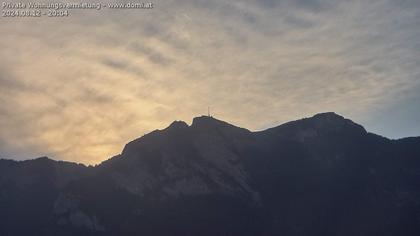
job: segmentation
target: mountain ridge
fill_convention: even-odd
[[[252,133],[261,133],[287,126],[306,121],[311,119],[326,118],[332,120],[340,120],[352,123],[360,127],[367,132],[362,126],[334,112],[321,112],[323,113],[318,113],[313,116],[286,122],[273,127],[264,129],[265,130],[252,131],[229,123],[210,116],[205,115],[194,117],[190,126],[185,121],[179,120],[174,121],[165,128],[161,129],[157,129],[143,135],[133,140],[128,142],[126,145],[134,141],[141,139],[145,136],[159,132],[164,131],[175,128],[179,128],[196,127],[198,122],[200,126],[201,121],[216,121],[212,124],[220,124],[224,126],[238,128],[248,131]],[[107,159],[96,164],[87,164],[76,162],[69,160],[57,160],[47,156],[42,156],[40,157],[30,158],[22,160],[17,160],[10,158],[4,158],[0,157],[0,160],[10,160],[19,162],[26,161],[35,160],[43,158],[46,158],[50,160],[74,163],[79,165],[90,166],[95,166],[99,165],[103,162],[107,161]],[[412,140],[420,139],[420,136],[416,136],[404,137],[395,139],[391,139],[387,137],[377,134],[368,132],[368,133],[373,134],[386,139],[394,141],[401,140],[414,139]],[[108,159],[111,159],[121,154],[118,154]]]
[[[420,137],[392,140],[367,132],[361,125],[334,113],[329,112],[290,122],[262,131],[253,132],[207,116],[194,118],[191,126],[182,121],[175,121],[164,129],[153,131],[126,144],[121,153],[93,167],[67,162],[52,160],[46,157],[24,161],[0,160],[0,235],[216,235],[419,235],[420,229]]]

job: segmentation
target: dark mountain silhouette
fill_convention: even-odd
[[[20,162],[0,159],[0,235],[420,235],[420,138],[408,138],[392,140],[367,132],[363,127],[334,113],[322,113],[312,117],[287,123],[264,131],[253,132],[207,116],[194,118],[191,126],[177,120],[164,130],[156,130],[127,144],[121,154],[93,167],[41,158]]]

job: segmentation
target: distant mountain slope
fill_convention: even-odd
[[[63,191],[70,182],[87,175],[89,168],[72,163],[52,160],[45,157],[26,161],[0,160],[0,235],[51,235],[49,232],[53,208],[60,191]]]
[[[420,235],[420,138],[409,138],[392,140],[369,133],[361,126],[334,113],[322,113],[309,118],[290,122],[264,131],[253,132],[207,116],[194,118],[191,127],[181,121],[175,121],[168,128],[152,132],[127,144],[121,154],[90,168],[66,162],[57,162],[44,158],[21,162],[0,159],[0,235],[226,235]]]

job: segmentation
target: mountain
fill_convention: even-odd
[[[126,144],[121,154],[92,167],[42,158],[20,162],[0,159],[0,235],[420,235],[420,137],[392,140],[367,132],[363,127],[335,113],[322,113],[312,117],[290,122],[264,131],[253,132],[207,116],[195,118],[190,126],[181,121],[175,121],[166,129],[154,131]]]

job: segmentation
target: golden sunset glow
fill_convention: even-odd
[[[404,99],[408,105],[419,101],[420,73],[418,62],[420,26],[418,8],[377,0],[368,5],[337,3],[315,5],[299,1],[287,1],[277,4],[273,1],[252,2],[194,1],[155,1],[155,8],[150,10],[92,11],[74,11],[70,17],[29,19],[3,18],[0,24],[0,110],[0,156],[23,159],[46,155],[52,158],[92,164],[96,164],[120,152],[125,143],[155,129],[164,128],[174,120],[183,120],[189,123],[193,117],[207,113],[207,107],[211,106],[215,117],[256,131],[287,121],[325,111],[333,111],[355,119],[370,129],[392,137],[407,136],[420,131],[418,124],[411,129],[399,129],[406,133],[393,133],[389,119],[376,122],[378,116],[384,116]],[[409,112],[406,117],[419,117],[418,104],[417,111]]]

